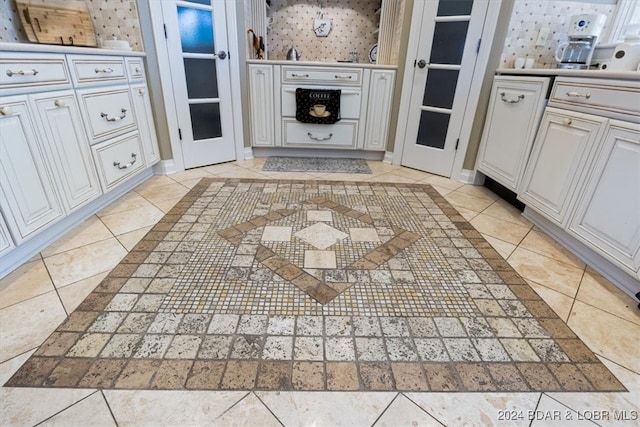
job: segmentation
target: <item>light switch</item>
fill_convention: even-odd
[[[550,28],[546,27],[542,27],[539,31],[536,43],[536,46],[545,46],[548,40],[550,32]]]

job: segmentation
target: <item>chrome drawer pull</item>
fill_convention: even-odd
[[[518,95],[517,99],[514,100],[506,98],[506,94],[505,92],[501,92],[500,94],[501,98],[502,101],[507,103],[514,104],[521,102],[519,101],[523,99],[524,99],[525,95],[523,94]]]
[[[351,75],[345,76],[335,75],[334,77],[337,79],[351,79],[354,77]]]
[[[293,77],[296,77],[309,78],[309,74],[298,74],[294,73],[290,75]]]
[[[132,153],[131,156],[132,160],[131,162],[124,165],[120,165],[122,164],[119,162],[115,162],[114,160],[113,166],[116,167],[121,170],[124,169],[126,169],[130,167],[135,163],[137,159],[137,155],[134,153]]]
[[[113,73],[114,70],[111,68],[105,68],[103,69],[95,68],[95,72],[96,74],[101,73],[107,73],[105,74]]]
[[[329,135],[323,136],[315,136],[310,132],[308,132],[307,135],[312,139],[319,141],[329,140],[334,135],[331,133],[327,134]]]
[[[26,76],[34,76],[38,74],[40,72],[35,69],[30,69],[32,70],[22,70],[14,72],[10,70],[6,71],[7,76],[11,77],[15,75]]]
[[[578,92],[572,91],[566,92],[566,94],[569,97],[585,97],[583,98],[588,99],[592,96],[591,95],[590,93],[582,94]]]
[[[125,118],[127,110],[124,108],[122,108],[121,111],[122,114],[118,117],[109,117],[108,113],[106,113],[102,112],[100,115],[103,119],[104,117],[106,121],[111,122],[119,121]]]

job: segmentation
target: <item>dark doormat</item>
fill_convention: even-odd
[[[262,171],[287,172],[316,172],[339,173],[347,173],[370,174],[372,173],[365,160],[361,159],[345,158],[320,158],[298,157],[279,157],[269,157],[263,167]]]

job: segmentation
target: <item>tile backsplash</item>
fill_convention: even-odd
[[[368,62],[369,51],[378,39],[379,14],[375,13],[381,7],[381,1],[361,0],[318,0],[312,1],[290,0],[272,0],[267,13],[269,24],[267,43],[268,58],[273,60],[284,59],[289,48],[293,45],[302,56],[300,60],[333,62],[349,59],[350,52],[354,52],[359,62]],[[322,13],[325,18],[331,19],[331,30],[327,37],[316,37],[313,28],[314,19],[320,18]]]
[[[134,51],[144,51],[136,4],[136,0],[86,0],[88,8],[98,40],[104,40],[116,37],[122,40],[128,40]],[[14,43],[29,43],[19,18],[15,0],[0,0],[0,41]],[[49,4],[57,1],[50,1]],[[65,3],[58,0],[59,3]]]
[[[534,58],[536,68],[556,68],[555,52],[558,44],[566,41],[571,16],[579,14],[596,13],[604,14],[607,18],[603,34],[605,33],[615,8],[614,4],[593,3],[578,1],[552,1],[530,0],[516,0],[510,22],[509,29],[505,42],[500,66],[504,68],[512,68],[516,57],[525,57]],[[550,28],[550,34],[545,46],[536,46],[539,30],[543,27]]]

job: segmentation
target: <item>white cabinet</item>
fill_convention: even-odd
[[[569,230],[573,235],[587,244],[596,248],[611,260],[636,276],[640,268],[640,125],[612,120],[604,133],[603,142],[589,176],[585,187],[578,200],[575,213],[569,225]]]
[[[34,117],[30,110],[26,96],[14,96],[0,99],[0,199],[3,209],[9,209],[14,223],[16,244],[63,217],[63,210],[54,183],[51,172],[48,168],[43,149],[36,129]]]
[[[546,103],[545,96],[547,92],[550,79],[541,77],[496,76],[494,80],[481,142],[477,159],[477,169],[515,193],[520,184],[542,114]]]
[[[47,143],[43,145],[45,154],[53,171],[65,209],[69,213],[98,197],[101,193],[89,147],[89,143],[83,128],[80,112],[73,91],[68,91],[51,92],[30,96],[38,113],[43,135]]]
[[[145,158],[148,167],[160,161],[160,156],[151,106],[148,90],[145,83],[137,84],[131,86],[134,109],[138,123],[138,128]],[[136,69],[137,65],[131,65]]]
[[[0,255],[4,254],[4,253],[8,252],[15,247],[15,245],[9,233],[6,223],[1,212],[0,214]]]
[[[371,72],[366,122],[365,129],[365,144],[364,148],[367,150],[384,150],[386,149],[393,94],[394,79],[395,71],[387,70],[372,70]]]
[[[592,158],[594,143],[599,140],[600,133],[608,119],[595,116],[547,107],[524,175],[518,197],[529,207],[537,211],[558,225],[565,226],[567,222],[567,215],[574,199],[574,191],[583,180],[585,167]]]
[[[249,64],[250,91],[251,135],[253,145],[258,146],[271,147],[275,145],[274,132],[274,127],[276,122],[274,114],[274,108],[273,67],[269,65],[263,65]]]

